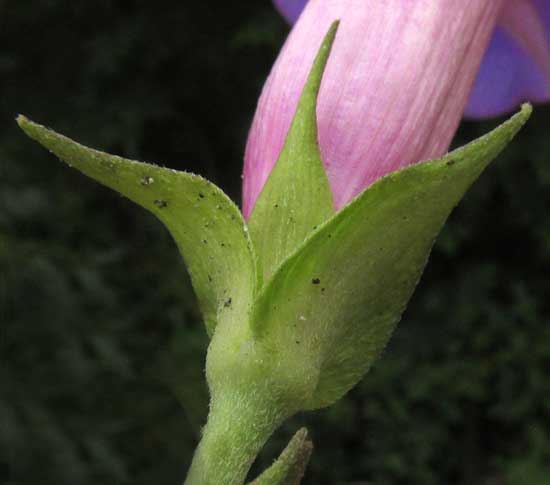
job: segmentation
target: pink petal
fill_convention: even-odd
[[[243,213],[248,217],[281,149],[307,75],[322,38],[333,20],[341,18],[341,25],[324,78],[317,110],[321,151],[333,192],[336,208],[340,208],[378,178],[401,167],[443,154],[447,150],[463,112],[473,82],[504,0],[381,0],[310,0],[287,41],[265,85],[252,126],[245,155],[243,191]]]

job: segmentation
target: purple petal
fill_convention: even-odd
[[[514,0],[506,5],[490,45],[486,53],[465,112],[466,117],[479,118],[495,116],[512,110],[523,101],[541,102],[550,100],[550,0]]]
[[[293,24],[298,18],[306,4],[308,0],[273,0],[276,7],[289,23]]]
[[[540,17],[542,23],[547,33],[550,32],[550,0],[533,0],[533,4],[534,4]]]
[[[499,27],[495,32],[489,48],[486,54],[464,114],[470,118],[481,118],[495,116],[513,110],[517,105],[526,100],[535,102],[540,101],[550,100],[550,92],[548,79],[544,77],[540,69],[517,43],[512,38],[509,34]]]

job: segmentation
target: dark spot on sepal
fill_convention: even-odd
[[[168,202],[164,200],[159,199],[155,199],[157,200],[154,200],[154,204],[159,208],[165,208],[168,206]]]

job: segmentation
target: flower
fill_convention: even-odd
[[[321,154],[331,186],[335,206],[338,210],[383,175],[417,162],[442,155],[447,150],[463,114],[481,116],[498,113],[511,108],[524,98],[539,100],[550,98],[549,79],[545,74],[550,58],[546,32],[550,24],[549,14],[540,15],[549,0],[440,0],[436,2],[429,0],[310,0],[306,5],[279,56],[262,92],[247,144],[243,180],[243,214],[248,217],[280,153],[308,72],[323,36],[334,19],[341,18],[341,25],[324,78],[317,109]],[[276,0],[277,6],[293,21],[305,2]],[[515,46],[516,56],[509,60],[524,65],[513,70],[502,61],[507,44]]]
[[[550,101],[550,0],[508,0],[501,13],[496,28],[486,52],[465,112],[466,117],[473,118],[496,116],[510,111],[524,101]],[[294,24],[307,3],[307,0],[273,0],[276,7],[289,23]]]

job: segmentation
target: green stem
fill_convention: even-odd
[[[253,462],[266,441],[289,415],[279,410],[277,405],[264,399],[253,400],[265,394],[261,392],[246,392],[246,394],[230,393],[223,393],[225,399],[213,400],[210,411],[207,424],[203,431],[203,435],[194,457],[186,480],[184,485],[242,485]]]

